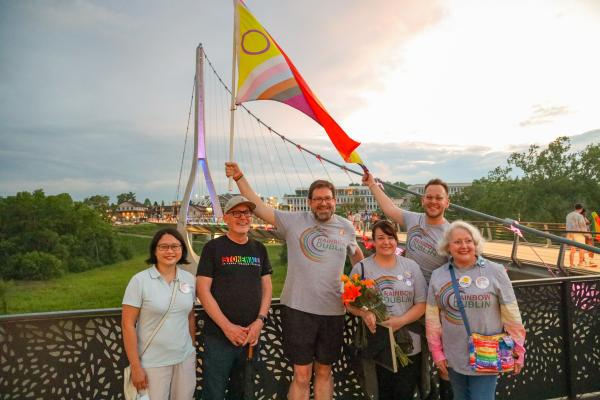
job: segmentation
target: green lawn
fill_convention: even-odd
[[[105,308],[120,307],[124,290],[130,278],[139,271],[146,268],[145,259],[150,238],[128,236],[122,235],[121,239],[129,242],[137,255],[132,259],[80,273],[73,273],[59,278],[46,281],[18,281],[9,287],[6,295],[8,314]],[[285,276],[286,267],[280,263],[279,256],[281,245],[277,244],[266,244],[274,270],[273,277],[274,292],[273,297],[278,297],[282,289]],[[203,245],[194,243],[194,247],[199,249]]]

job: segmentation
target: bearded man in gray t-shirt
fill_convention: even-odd
[[[284,352],[293,365],[294,374],[287,397],[292,400],[309,399],[311,379],[314,371],[314,399],[332,399],[333,389],[332,364],[338,359],[343,342],[343,334],[345,309],[341,300],[341,276],[347,254],[353,265],[362,260],[363,254],[356,242],[356,236],[352,223],[346,219],[334,214],[336,202],[334,185],[327,181],[317,179],[309,188],[307,201],[311,211],[285,212],[275,210],[266,205],[253,190],[236,163],[226,162],[226,175],[235,181],[241,194],[257,205],[254,214],[273,226],[285,237],[288,249],[288,269],[280,301],[284,306],[282,313]]]

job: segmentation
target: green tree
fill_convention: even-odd
[[[105,220],[110,221],[110,213],[111,209],[110,204],[110,200],[109,196],[105,195],[94,195],[84,199],[82,203],[96,210],[101,213]]]
[[[524,153],[515,152],[508,157],[506,167],[498,167],[488,173],[486,178],[475,180],[472,186],[464,189],[463,193],[454,197],[453,201],[464,206],[504,218],[506,217],[526,221],[563,222],[566,213],[570,211],[575,203],[580,202],[593,208],[600,205],[599,169],[600,165],[600,144],[593,144],[578,152],[572,152],[569,139],[565,137],[559,137],[544,148],[534,144]]]
[[[122,193],[118,195],[117,196],[117,204],[120,204],[127,201],[137,201],[136,198],[136,194],[132,192],[128,192],[126,193]]]
[[[61,194],[53,196],[47,196],[40,190],[32,192],[20,192],[15,195],[0,199],[0,278],[9,279],[46,279],[58,276],[67,271],[80,271],[116,261],[128,254],[116,241],[111,226],[97,210],[83,203],[74,202],[68,194]]]

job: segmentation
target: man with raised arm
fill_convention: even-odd
[[[445,211],[449,205],[448,188],[446,183],[439,179],[432,179],[425,185],[424,194],[420,201],[425,213],[418,213],[404,210],[396,206],[377,183],[371,174],[367,172],[363,177],[362,181],[369,189],[386,216],[406,229],[407,233],[406,246],[406,256],[418,263],[428,283],[432,272],[432,271],[447,262],[447,258],[438,254],[436,250],[438,242],[449,225],[444,216]]]
[[[336,203],[334,185],[327,181],[319,179],[310,185],[307,201],[311,211],[287,212],[275,210],[264,204],[252,188],[236,163],[227,162],[225,174],[235,180],[241,194],[256,204],[255,214],[268,223],[273,224],[286,240],[288,252],[288,268],[283,290],[281,294],[282,312],[283,344],[284,353],[293,365],[294,374],[287,397],[292,400],[308,400],[310,395],[310,383],[314,372],[314,400],[332,399],[333,393],[332,364],[339,358],[343,340],[345,308],[342,303],[340,278],[347,254],[353,265],[362,259],[363,255],[357,244],[353,226],[348,220],[334,214]]]
[[[367,172],[363,175],[362,183],[368,187],[386,216],[403,227],[407,231],[406,244],[406,257],[415,261],[420,267],[428,284],[433,271],[447,262],[447,258],[438,254],[436,249],[438,242],[442,237],[449,224],[444,215],[449,205],[448,185],[440,179],[432,179],[425,186],[421,203],[425,213],[410,212],[397,207],[376,182],[371,173]],[[440,395],[443,400],[448,400],[453,398],[448,376],[443,376],[440,382]]]

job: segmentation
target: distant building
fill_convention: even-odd
[[[134,201],[125,201],[117,206],[114,215],[117,221],[124,222],[142,222],[147,220],[148,216],[149,209],[141,203]]]
[[[337,207],[347,204],[359,205],[359,209],[362,211],[373,211],[377,210],[378,206],[369,189],[365,186],[347,186],[343,187],[337,187],[335,195]],[[281,209],[292,211],[307,211],[310,209],[307,204],[308,188],[299,188],[301,189],[296,189],[294,194],[285,194],[279,207]],[[401,199],[394,199],[399,201]]]

